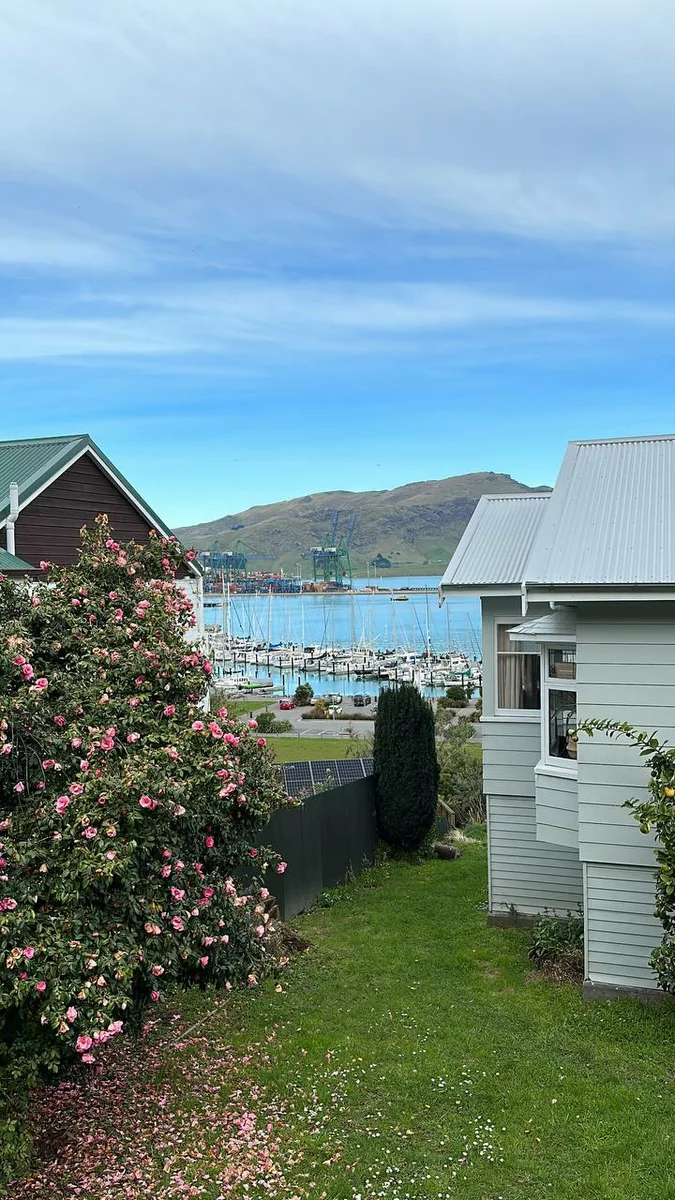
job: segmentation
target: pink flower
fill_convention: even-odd
[[[267,743],[266,744],[266,739],[261,737],[257,741],[257,745],[261,747],[264,747]]]
[[[264,925],[258,925],[255,930],[256,936],[261,939],[264,935],[265,929]]]
[[[213,897],[214,893],[214,889],[211,887],[205,887],[202,894],[205,900],[209,900]]]
[[[249,986],[257,986],[257,977],[253,974],[249,974],[247,979]]]
[[[13,665],[21,666],[25,664],[26,660],[24,656],[19,654],[11,659]]]
[[[26,959],[31,960],[34,956],[35,952],[34,947],[28,946],[23,949],[23,954]]]
[[[268,899],[270,894],[268,888],[262,887],[259,894],[262,901]]]
[[[235,747],[239,745],[239,738],[229,732],[224,735],[224,740],[230,745],[235,746]]]
[[[127,743],[134,743],[140,740],[140,733],[136,732],[131,732],[133,733],[128,734],[126,738]]]
[[[212,672],[213,668],[211,663],[208,660],[203,663],[203,671],[209,676]]]
[[[96,827],[88,826],[83,831],[81,835],[82,836],[88,839],[91,839],[95,837],[98,831]]]
[[[258,857],[258,850],[255,848],[251,848],[249,851],[249,857],[254,858]]]
[[[164,974],[164,967],[160,965],[154,965],[151,969],[152,974],[157,977],[159,977]]]
[[[191,561],[195,559],[196,555],[196,551],[193,549],[191,549],[186,552],[185,557],[187,561]]]
[[[34,674],[34,669],[30,663],[25,663],[21,668],[22,675],[25,681],[29,681],[33,678]]]
[[[14,785],[13,790],[16,793],[22,793],[25,789],[23,782],[19,781]]]
[[[208,728],[214,738],[219,739],[223,737],[223,731],[216,721],[209,722]]]
[[[45,980],[41,980],[36,983],[36,990],[40,993],[44,993],[47,988],[47,984]]]
[[[144,926],[145,932],[151,935],[157,935],[161,934],[161,928],[157,923],[153,922],[146,922]]]
[[[72,1024],[77,1018],[78,1014],[77,1010],[71,1005],[66,1011],[66,1018],[68,1022]]]
[[[6,897],[0,901],[0,911],[12,911],[16,909],[17,905],[17,901],[10,897]]]
[[[85,774],[89,769],[90,765],[88,759],[82,759],[80,762],[80,770]],[[102,801],[99,799],[99,803]]]
[[[118,593],[115,591],[110,591],[108,594],[108,598],[113,601],[117,599]]]
[[[211,936],[207,936],[202,939],[202,943],[204,946],[208,946],[214,943],[215,938]]]
[[[139,805],[144,809],[151,811],[157,808],[157,801],[149,796],[145,795],[142,795],[139,800]]]
[[[36,681],[34,686],[37,690],[44,691],[48,686],[48,680],[44,677],[39,677]]]
[[[79,1036],[76,1042],[76,1049],[79,1053],[83,1053],[91,1048],[93,1042],[91,1036],[84,1034]]]
[[[56,727],[62,728],[66,723],[66,719],[62,715],[58,715],[53,718],[54,722],[58,726]]]
[[[182,919],[178,916],[174,916],[171,920],[171,924],[174,930],[179,932],[184,930],[184,925]]]
[[[84,790],[83,785],[76,783],[72,783],[68,789],[71,795],[75,796],[83,794]]]
[[[55,809],[56,813],[60,816],[64,814],[67,808],[70,803],[70,797],[66,796],[61,796],[56,800],[55,805]]]
[[[174,761],[178,759],[179,755],[177,750],[175,746],[164,747],[164,752]]]
[[[90,1065],[96,1062],[95,1058],[91,1053],[86,1053],[81,1055],[81,1062]]]
[[[287,867],[287,862],[281,861],[276,868],[277,874],[282,875],[286,871]]]
[[[76,737],[71,740],[71,748],[77,749],[81,747],[82,743],[82,739]]]
[[[140,703],[139,698],[134,696],[135,697],[130,697],[128,701],[128,705],[133,708],[137,707]]]
[[[101,739],[100,746],[102,750],[107,751],[114,749],[114,741],[112,737],[107,736]]]
[[[217,716],[221,719],[225,719],[228,715],[228,711],[226,707],[222,707],[217,710]]]
[[[210,849],[214,847],[214,838],[209,834],[205,839],[205,846]]]
[[[252,729],[256,729],[258,728],[258,724],[256,720],[254,719],[250,719],[247,723],[248,727]]]
[[[203,731],[205,727],[204,722],[200,720],[197,720],[192,723],[191,727],[193,731]]]
[[[106,852],[106,859],[110,861],[112,861],[116,858],[116,854],[117,852],[113,850],[109,850],[111,851]]]
[[[173,899],[177,902],[181,901],[185,895],[185,889],[180,889],[174,886],[175,887],[171,887],[170,892]]]
[[[208,956],[202,956],[200,959],[200,965],[205,968],[208,964],[209,960]]]
[[[160,993],[156,991],[152,990],[150,994],[150,999],[154,1002],[155,1002],[159,1001],[160,997]]]
[[[12,751],[13,747],[12,743],[4,743],[0,748],[0,755],[9,755]]]
[[[161,874],[162,878],[167,878],[171,875],[172,869],[170,865],[166,865],[162,867]]]
[[[71,604],[73,608],[77,608],[81,607],[81,602],[78,598],[74,598],[71,600]]]
[[[53,769],[56,765],[56,761],[53,759],[46,759],[42,761],[42,768],[45,770]]]
[[[163,716],[168,717],[173,716],[176,711],[176,706],[173,704],[169,704],[164,708],[163,712]]]

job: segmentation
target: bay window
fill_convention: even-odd
[[[534,713],[540,709],[540,655],[530,642],[512,641],[509,636],[509,631],[515,624],[497,624],[497,701],[496,710],[498,714],[514,715],[524,712]]]
[[[542,761],[548,765],[575,770],[577,755],[576,733],[577,725],[576,650],[574,645],[544,646],[542,650]]]

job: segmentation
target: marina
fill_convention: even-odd
[[[299,682],[308,682],[316,692],[326,691],[335,679],[352,693],[374,695],[389,682],[415,682],[426,695],[441,695],[450,684],[460,682],[479,688],[481,672],[480,617],[477,602],[470,598],[456,598],[438,608],[436,578],[415,578],[413,588],[404,592],[405,580],[391,580],[392,591],[369,591],[358,589],[315,594],[233,595],[226,589],[220,597],[206,596],[207,645],[214,663],[214,684],[227,692],[285,694],[294,691]]]

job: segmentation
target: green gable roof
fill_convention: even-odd
[[[4,571],[18,572],[35,571],[36,568],[5,550],[4,548],[0,547],[0,573]]]
[[[91,450],[150,520],[157,530],[167,536],[174,536],[172,530],[164,523],[87,434],[7,441],[0,441],[0,528],[9,513],[9,490],[11,482],[17,483],[19,491],[19,503],[21,507],[62,472],[86,450]],[[195,561],[191,565],[195,573],[202,573],[201,566]]]

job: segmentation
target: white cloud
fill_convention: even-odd
[[[545,238],[670,238],[675,232],[674,178],[669,153],[675,138],[674,72],[675,40],[672,0],[481,0],[477,5],[458,0],[342,0],[338,6],[309,0],[248,0],[245,5],[213,0],[113,0],[93,8],[88,0],[25,0],[4,15],[0,55],[0,107],[9,116],[0,126],[0,157],[13,177],[37,187],[45,182],[117,205],[136,228],[171,227],[197,237],[203,232],[266,237],[286,221],[303,222],[311,239],[313,223],[341,217],[405,228],[473,228]]]

